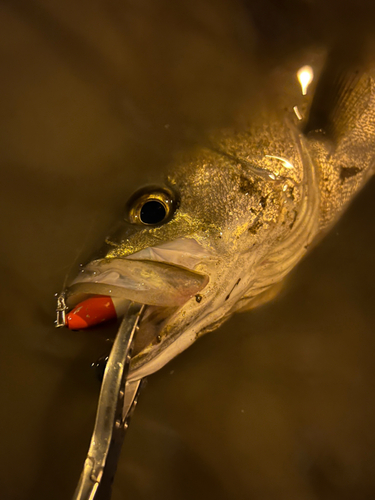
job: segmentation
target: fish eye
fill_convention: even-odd
[[[165,219],[167,211],[165,205],[161,201],[157,200],[150,200],[145,203],[142,207],[140,211],[140,219],[142,223],[147,224],[157,224],[161,222]]]
[[[174,213],[176,208],[176,198],[170,190],[162,188],[149,187],[137,191],[130,199],[127,205],[127,217],[130,222],[143,225],[158,225],[170,220]]]

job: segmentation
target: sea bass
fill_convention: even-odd
[[[126,315],[126,304],[132,300],[147,305],[135,342],[129,380],[137,380],[159,369],[202,335],[217,328],[235,312],[249,310],[273,298],[279,289],[284,278],[340,215],[348,203],[374,172],[375,106],[375,84],[370,74],[341,58],[330,56],[323,67],[317,84],[309,96],[301,75],[300,97],[287,95],[285,109],[270,110],[266,105],[245,127],[216,132],[207,144],[190,151],[176,161],[160,184],[137,190],[128,202],[124,219],[107,239],[100,255],[86,265],[63,294],[69,309],[94,296],[112,297]],[[313,68],[307,67],[310,72],[310,82],[313,77]]]

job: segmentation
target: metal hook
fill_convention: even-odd
[[[57,298],[57,306],[56,310],[57,316],[55,323],[55,327],[58,328],[66,326],[66,312],[68,309],[65,299],[65,293],[61,292],[59,296]]]

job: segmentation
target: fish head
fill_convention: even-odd
[[[127,203],[124,217],[106,241],[100,255],[83,268],[67,291],[68,306],[73,306],[88,295],[97,294],[108,295],[145,304],[146,308],[136,337],[129,378],[139,379],[157,370],[189,346],[201,335],[216,328],[236,311],[251,309],[266,300],[303,256],[318,233],[335,219],[359,185],[355,180],[351,191],[346,176],[369,170],[373,161],[367,146],[375,131],[368,125],[372,119],[373,80],[358,70],[352,61],[347,69],[342,57],[332,54],[321,69],[303,65],[297,73],[302,89],[302,101],[297,101],[294,92],[282,85],[282,106],[275,111],[267,107],[238,130],[222,130],[214,134],[205,147],[199,147],[178,158],[158,185],[136,191]],[[322,75],[314,93],[305,96],[307,81],[303,84],[301,74],[306,73],[309,83],[322,70]],[[349,165],[349,171],[343,171],[343,163]],[[280,74],[276,72],[278,89]]]
[[[231,151],[231,140],[223,136],[220,148],[200,148],[179,160],[170,170],[160,184],[137,190],[127,203],[124,218],[112,234],[108,236],[100,255],[84,267],[68,289],[68,305],[72,307],[90,294],[108,295],[146,304],[146,309],[136,337],[129,379],[139,379],[157,370],[189,346],[201,335],[216,328],[237,310],[250,307],[256,298],[281,280],[300,255],[295,242],[297,237],[299,249],[311,232],[311,172],[308,167],[304,176],[301,153],[296,146],[288,160],[268,153],[274,152],[273,143],[260,147],[258,134],[251,134],[252,139],[236,136],[236,149],[249,154],[238,158]]]

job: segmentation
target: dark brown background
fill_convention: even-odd
[[[13,1],[0,2],[0,134],[2,241],[1,255],[0,496],[7,500],[70,499],[81,470],[93,425],[99,386],[89,365],[108,347],[94,332],[79,333],[53,329],[55,298],[74,260],[88,254],[102,239],[129,195],[142,183],[156,179],[175,151],[203,138],[206,130],[228,124],[239,109],[252,110],[257,90],[270,66],[286,66],[293,57],[300,57],[311,40],[328,43],[344,33],[349,41],[372,26],[366,3],[237,2],[103,1]],[[374,184],[372,180],[323,243],[297,267],[282,295],[274,303],[248,314],[237,316],[216,332],[208,335],[150,379],[128,432],[112,499],[249,499],[260,500],[371,499],[375,498],[374,307]]]

